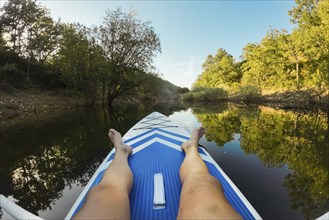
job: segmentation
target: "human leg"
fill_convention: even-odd
[[[180,219],[241,219],[240,215],[236,212],[226,199],[221,185],[217,179],[210,175],[207,167],[198,153],[198,145],[200,138],[204,135],[205,131],[204,127],[200,127],[194,130],[190,139],[181,146],[186,155],[180,169],[180,178],[182,185],[182,189],[180,199],[180,205],[177,218]]]
[[[100,183],[88,192],[84,205],[74,217],[74,219],[130,219],[129,195],[133,184],[133,176],[128,164],[127,158],[132,152],[132,148],[128,145],[124,144],[120,133],[113,129],[110,129],[109,136],[115,148],[116,152],[114,159],[104,174]]]

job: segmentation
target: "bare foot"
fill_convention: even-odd
[[[116,152],[122,152],[128,155],[130,155],[132,152],[132,147],[128,145],[123,143],[121,134],[114,129],[110,129],[108,134],[110,139],[113,144],[115,148]]]
[[[199,142],[199,141],[206,132],[204,127],[200,126],[199,128],[193,130],[190,140],[187,141],[182,144],[181,148],[185,153],[190,149],[197,149]]]

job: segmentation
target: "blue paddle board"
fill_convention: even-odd
[[[128,162],[134,177],[133,187],[130,196],[131,219],[176,219],[178,212],[181,188],[179,176],[179,170],[185,155],[180,148],[181,144],[190,138],[190,134],[182,128],[173,122],[166,116],[157,112],[154,112],[144,118],[131,128],[123,137],[123,141],[133,147],[133,154],[128,158]],[[224,192],[227,199],[237,212],[245,219],[262,219],[250,203],[209,154],[205,149],[199,147],[199,154],[206,164],[211,175],[218,179],[223,187]],[[104,173],[113,160],[115,153],[114,148],[107,156],[91,178],[67,215],[65,219],[71,219],[83,205],[87,192],[100,182]]]

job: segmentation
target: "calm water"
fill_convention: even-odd
[[[290,112],[262,107],[239,108],[232,105],[225,104],[218,106],[196,107],[160,107],[148,108],[141,106],[131,108],[107,111],[102,109],[94,110],[78,110],[42,120],[37,120],[12,127],[3,127],[0,136],[1,147],[0,186],[0,192],[26,209],[44,218],[51,219],[63,219],[82,189],[111,148],[107,136],[108,128],[113,127],[124,133],[134,124],[142,118],[153,111],[158,111],[167,115],[190,132],[198,125],[202,124],[207,128],[207,133],[201,142],[221,167],[247,198],[264,219],[312,219],[329,211],[329,146],[328,115],[311,113],[306,114]],[[8,214],[0,211],[0,216],[4,219],[9,218]]]

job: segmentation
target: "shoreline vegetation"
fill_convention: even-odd
[[[205,103],[228,102],[234,103],[242,105],[262,105],[269,106],[275,108],[282,109],[311,110],[318,109],[324,111],[328,111],[329,107],[329,97],[328,92],[324,91],[321,93],[315,90],[308,89],[295,91],[297,90],[288,91],[290,90],[280,91],[266,91],[262,93],[254,89],[241,91],[229,94],[226,90],[219,88],[198,88],[187,93],[181,95],[181,99],[183,102],[194,103]]]
[[[182,94],[181,97],[176,96],[167,101],[163,100],[154,101],[156,100],[141,99],[137,100],[130,97],[121,98],[116,101],[113,106],[122,105],[141,104],[148,105],[152,105],[170,103],[174,105],[184,105],[184,103],[191,105],[197,105],[218,104],[222,102],[229,102],[239,106],[254,105],[267,106],[275,109],[294,110],[298,111],[301,110],[316,110],[327,111],[329,108],[328,104],[329,102],[329,95],[323,96],[308,90],[296,92],[297,91],[292,91],[274,92],[262,95],[260,94],[250,94],[244,95],[238,94],[230,96],[225,95],[223,96],[215,96],[205,92],[201,92],[202,94],[196,94],[196,92],[190,92]],[[54,112],[68,111],[74,109],[84,107],[82,97],[69,97],[62,92],[54,91],[17,91],[10,93],[2,93],[0,103],[0,119],[6,121],[4,120],[20,119],[48,114]],[[94,104],[97,106],[103,106],[100,100]]]
[[[210,102],[219,101],[229,101],[239,103],[245,103],[264,104],[286,109],[306,109],[319,108],[325,111],[329,111],[329,37],[329,1],[319,0],[312,1],[302,0],[298,0],[295,5],[288,13],[290,16],[290,21],[296,26],[290,33],[286,30],[270,29],[260,42],[248,43],[243,49],[241,58],[237,60],[223,48],[219,48],[216,54],[209,54],[202,65],[202,72],[197,78],[192,87],[192,91],[182,96],[182,99],[186,101],[206,101]]]
[[[147,105],[170,102],[208,103],[231,102],[240,105],[259,104],[284,109],[320,109],[327,112],[329,108],[329,16],[329,1],[318,0],[314,1],[299,0],[289,13],[292,22],[297,25],[291,33],[285,30],[270,29],[260,42],[246,44],[242,55],[238,61],[224,49],[220,47],[215,55],[208,55],[202,66],[202,73],[198,76],[191,89],[179,87],[163,79],[152,64],[154,59],[161,51],[160,39],[150,22],[139,21],[134,13],[124,12],[119,8],[113,11],[107,10],[100,24],[89,27],[76,23],[65,23],[53,20],[49,10],[34,0],[8,0],[1,9],[0,62],[0,119],[21,118],[53,111],[100,105],[110,108],[118,104],[123,105],[136,103]]]

